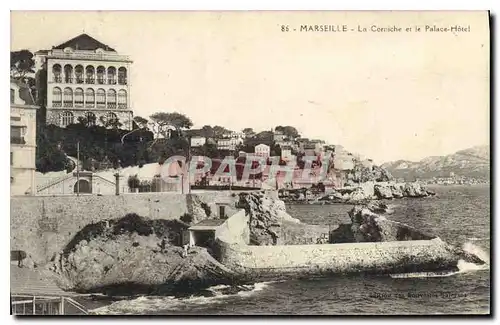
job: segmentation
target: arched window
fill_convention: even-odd
[[[66,107],[73,107],[73,93],[71,88],[66,88],[64,89],[64,93],[63,106]]]
[[[105,72],[106,74],[105,68],[104,66],[101,66],[97,67],[97,83],[100,84],[104,84],[105,82]]]
[[[119,90],[118,95],[118,108],[122,109],[126,109],[127,107],[127,93],[126,91],[122,89],[123,90]]]
[[[104,116],[104,121],[106,121],[106,127],[110,126],[113,127],[117,127],[118,119],[116,114],[112,112],[110,112],[105,115],[107,116]]]
[[[108,67],[107,72],[108,84],[116,85],[116,68],[114,67]]]
[[[80,84],[84,83],[83,70],[83,66],[81,65],[77,65],[75,68],[75,75],[76,83]]]
[[[86,67],[86,78],[85,82],[88,84],[94,84],[95,82],[95,71],[94,67],[89,65],[89,66]]]
[[[85,98],[85,106],[88,107],[92,108],[95,107],[95,93],[93,89],[92,88],[88,88],[86,89]]]
[[[13,104],[15,103],[15,90],[11,88],[10,91],[10,103]]]
[[[113,89],[109,89],[107,95],[107,107],[111,109],[116,109],[116,104],[117,98],[116,91]]]
[[[61,126],[64,127],[74,123],[74,117],[73,113],[69,112],[63,112],[61,116]]]
[[[84,102],[84,93],[82,88],[79,88],[75,89],[75,106],[80,107],[82,107]]]
[[[127,83],[127,69],[124,67],[120,67],[118,70],[118,83],[121,85],[126,85]]]
[[[90,126],[94,126],[96,123],[96,118],[95,114],[91,112],[87,112],[85,115],[85,117],[87,121],[87,125]]]
[[[96,95],[96,101],[97,107],[104,108],[105,106],[106,98],[106,94],[104,90],[105,89],[98,89]]]
[[[59,87],[55,87],[53,88],[52,101],[52,106],[55,107],[61,107],[62,105],[62,92],[60,88]]]
[[[64,66],[64,82],[67,83],[72,83],[73,81],[73,68],[70,64]]]
[[[62,70],[61,65],[57,64],[56,63],[53,67],[52,71],[53,73],[53,81],[57,83],[61,83],[62,82],[62,78],[61,76]]]

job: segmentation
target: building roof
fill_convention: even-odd
[[[48,296],[74,296],[76,293],[63,291],[52,281],[39,272],[28,268],[22,268],[15,265],[11,264],[10,269],[10,293],[13,295]]]
[[[72,48],[76,50],[95,50],[99,48],[108,51],[112,51],[117,52],[114,49],[90,36],[87,34],[83,33],[65,42],[54,47],[54,49],[64,49],[68,47]]]
[[[11,78],[11,84],[16,84],[19,88],[19,95],[21,99],[25,102],[25,105],[32,105],[32,106],[36,105],[35,101],[32,94],[31,90],[28,85],[21,80],[17,79]]]
[[[225,222],[227,220],[221,219],[206,219],[190,227],[189,230],[215,230]]]
[[[51,51],[49,50],[39,50],[35,52],[33,53],[35,54],[47,54]]]

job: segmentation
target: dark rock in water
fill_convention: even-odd
[[[356,242],[353,232],[351,228],[351,224],[341,224],[334,230],[330,232],[329,239],[329,243],[333,244],[340,243],[351,243]]]
[[[429,240],[437,237],[428,235],[421,232],[414,228],[404,224],[388,220],[384,217],[370,211],[367,207],[359,206],[355,206],[349,213],[352,223],[352,230],[356,242],[370,242],[393,241],[418,240]]]
[[[378,201],[371,201],[371,202],[367,204],[367,209],[368,209],[372,212],[378,214],[389,214],[393,212],[388,205],[382,202]]]

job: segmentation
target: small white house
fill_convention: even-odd
[[[255,147],[255,155],[265,158],[268,158],[270,155],[270,146],[264,144],[260,144],[256,146]]]
[[[206,142],[206,138],[201,136],[193,136],[195,137],[191,137],[191,147],[199,147],[203,146]]]

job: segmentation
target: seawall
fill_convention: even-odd
[[[217,234],[216,248],[218,260],[227,267],[247,276],[258,278],[274,278],[285,275],[309,275],[331,273],[351,273],[360,272],[383,273],[394,273],[444,270],[456,267],[457,257],[441,239],[401,241],[331,244],[248,246],[247,228],[248,224],[248,216],[241,212],[228,219],[224,226],[224,230]]]
[[[153,193],[100,196],[91,195],[47,197],[12,197],[10,222],[11,232],[11,250],[21,250],[26,252],[29,259],[38,264],[46,263],[57,253],[63,249],[76,233],[88,224],[95,223],[103,220],[123,217],[128,213],[134,213],[149,219],[175,219],[186,213],[193,213],[193,201],[197,198],[209,206],[213,214],[217,213],[217,203],[224,202],[231,204],[236,199],[227,192],[205,192],[196,194],[158,193]]]

